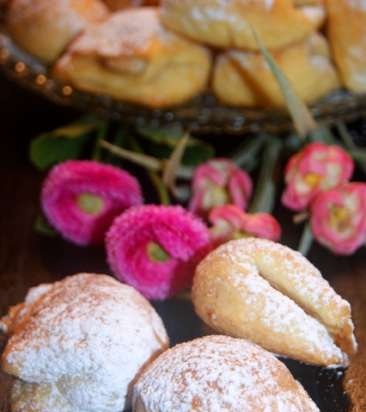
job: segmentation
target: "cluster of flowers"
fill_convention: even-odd
[[[44,183],[41,202],[44,213],[51,225],[65,238],[79,245],[85,245],[105,243],[109,263],[112,270],[119,279],[132,285],[147,297],[153,299],[165,299],[190,286],[195,266],[209,250],[229,240],[247,236],[254,236],[278,241],[281,236],[281,226],[272,215],[264,213],[248,213],[247,209],[252,193],[252,182],[248,174],[228,159],[213,159],[196,168],[192,181],[192,196],[187,210],[179,206],[143,205],[143,197],[139,182],[127,172],[119,168],[93,161],[67,161],[56,166],[49,173]],[[340,147],[313,142],[290,159],[285,171],[286,187],[282,197],[283,204],[290,209],[308,216],[314,237],[322,244],[338,254],[351,254],[366,242],[366,183],[350,183],[354,168],[353,159]]]
[[[317,241],[337,254],[347,255],[352,254],[361,246],[365,244],[366,238],[366,184],[350,182],[354,169],[354,162],[347,152],[338,146],[319,143],[311,143],[289,160],[285,172],[286,188],[282,197],[282,203],[288,208],[297,212],[303,212],[309,215],[312,232]]]
[[[111,269],[119,279],[132,285],[147,297],[153,299],[165,299],[190,286],[195,266],[204,255],[213,247],[230,239],[245,236],[256,236],[276,240],[280,239],[281,231],[279,223],[269,214],[250,214],[245,212],[252,192],[252,183],[250,177],[232,162],[225,159],[214,159],[196,168],[192,184],[192,197],[188,211],[179,206],[143,205],[142,191],[137,180],[127,172],[119,168],[92,161],[67,161],[56,166],[49,173],[44,183],[41,198],[43,212],[52,226],[66,239],[79,245],[99,244],[105,242],[108,259]]]

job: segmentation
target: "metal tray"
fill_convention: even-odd
[[[50,76],[48,67],[32,56],[19,49],[0,25],[0,69],[8,76],[22,86],[41,94],[50,100],[58,104],[71,106],[84,111],[95,112],[109,118],[132,124],[157,126],[173,122],[180,122],[188,129],[194,132],[210,133],[215,132],[234,134],[249,132],[260,132],[279,133],[292,129],[292,123],[285,111],[277,110],[252,109],[228,107],[218,102],[213,95],[208,93],[198,97],[181,106],[162,110],[154,110],[120,101],[104,95],[96,95],[79,91],[69,85],[61,83]],[[333,93],[315,104],[311,110],[316,119],[325,123],[331,123],[337,120],[350,121],[366,114],[366,94],[357,95],[341,90]]]

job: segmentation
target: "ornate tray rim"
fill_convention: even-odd
[[[22,50],[15,44],[2,26],[0,26],[0,69],[10,78],[22,86],[44,96],[58,105],[70,106],[82,111],[92,111],[104,117],[131,124],[157,126],[180,121],[189,131],[203,133],[219,133],[236,134],[265,132],[270,133],[281,133],[293,130],[293,125],[286,111],[277,109],[270,110],[229,107],[219,103],[214,96],[208,93],[200,96],[181,106],[168,109],[151,109],[116,100],[108,96],[88,93],[77,90],[70,85],[62,83],[49,75],[49,68],[33,56]],[[352,121],[366,114],[366,94],[353,94],[343,90],[339,90],[322,99],[310,108],[315,118],[326,125],[339,121]]]

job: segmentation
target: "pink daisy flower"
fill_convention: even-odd
[[[208,250],[210,243],[210,237],[208,229],[203,222],[179,206],[159,206],[150,205],[131,208],[116,219],[107,234],[106,241],[108,260],[115,275],[121,280],[133,286],[149,299],[165,299],[190,286],[192,281],[195,266]]]
[[[282,197],[282,203],[288,208],[295,211],[301,211],[306,209],[317,194],[323,191],[328,190],[348,181],[352,176],[354,168],[354,164],[353,160],[347,152],[339,146],[333,145],[327,145],[319,142],[315,142],[308,145],[302,150],[290,158],[285,171],[286,188]]]
[[[66,239],[79,245],[85,245],[102,243],[106,232],[110,226],[114,218],[126,209],[132,206],[139,205],[143,202],[141,191],[138,181],[128,173],[118,168],[93,161],[67,161],[53,167],[44,182],[41,198],[42,209],[50,224]]]
[[[360,247],[365,244],[366,238],[366,184],[362,183],[346,183],[328,191],[322,192],[316,196],[311,205],[311,219],[310,219],[312,231],[317,241],[328,248],[335,253],[341,255],[351,255]]]
[[[267,213],[258,213],[252,214],[246,213],[236,206],[234,205],[226,205],[213,208],[209,216],[209,221],[212,225],[211,230],[212,241],[216,244],[224,243],[230,240],[246,237],[255,237],[267,239],[275,241],[279,241],[282,232],[280,224],[275,217]]]
[[[250,176],[229,159],[217,158],[209,161],[197,167],[194,174],[192,184],[192,196],[189,207],[192,212],[206,218],[210,212],[215,207],[227,204],[234,204],[244,211],[247,207],[252,193],[252,182]]]

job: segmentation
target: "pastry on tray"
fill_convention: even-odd
[[[366,92],[366,5],[364,0],[326,0],[326,4],[329,12],[328,27],[328,36],[333,52],[334,58],[338,68],[344,85],[350,90],[356,92]]]
[[[253,50],[258,50],[258,46],[252,32],[252,28],[254,28],[266,46],[272,49],[284,47],[292,43],[303,39],[322,25],[325,15],[322,1],[300,1],[298,6],[293,0],[274,0],[270,1],[262,0],[253,1],[249,0],[162,0],[162,21],[170,29],[178,32],[198,41],[217,47],[225,48],[232,47]]]
[[[134,289],[117,281],[109,276],[89,274],[78,274],[53,284],[41,285],[30,290],[24,302],[12,308],[7,316],[1,320],[0,327],[10,336],[2,357],[2,369],[16,379],[11,398],[12,412],[119,412],[130,404],[131,383],[144,365],[168,347],[168,338],[161,320],[150,304]]]
[[[48,63],[52,62],[61,54],[72,39],[89,25],[107,18],[108,10],[104,3],[100,0],[10,0],[6,16],[6,27],[13,39],[23,48],[28,52]]]
[[[71,46],[67,52],[57,63],[54,70],[56,76],[80,89],[95,93],[107,94],[115,98],[155,108],[176,105],[187,100],[203,91],[207,85],[211,62],[210,54],[207,49],[188,40],[165,30],[160,24],[158,8],[146,7],[126,10],[116,13],[104,22],[86,30]]]
[[[348,357],[356,352],[357,346],[353,332],[354,328],[351,318],[351,309],[349,303],[340,297],[312,264],[299,253],[279,244],[266,240],[250,238],[228,242],[209,254],[197,267],[192,290],[192,299],[197,313],[211,328],[217,332],[248,339],[275,353],[293,358],[307,363],[327,366],[336,364],[347,365]]]
[[[314,412],[319,410],[301,386],[291,375],[287,368],[271,354],[250,342],[225,336],[209,336],[178,345],[162,354],[151,364],[146,368],[136,382],[133,392],[133,412],[235,412],[239,411],[252,412]]]
[[[159,0],[108,0],[104,0],[107,5],[111,10],[115,11],[124,9],[132,7],[151,6],[155,6],[159,4]]]
[[[219,100],[228,105],[252,107],[263,107],[284,106],[285,102],[279,86],[263,56],[259,53],[234,50],[229,50],[218,55],[214,70],[212,85],[213,90]],[[328,46],[324,37],[319,34],[314,34],[305,40],[271,53],[281,69],[290,81],[294,89],[302,100],[307,103],[311,103],[328,94],[339,87],[339,82],[335,68],[332,64]]]

